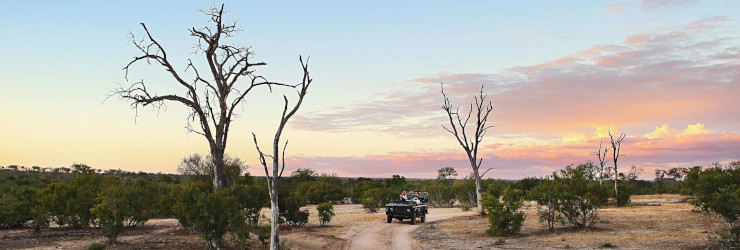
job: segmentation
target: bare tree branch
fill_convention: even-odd
[[[163,67],[181,88],[181,93],[158,94],[147,88],[143,81],[131,83],[128,87],[121,86],[113,91],[111,95],[128,102],[138,115],[138,108],[151,105],[157,110],[164,108],[166,103],[180,103],[189,109],[185,127],[187,131],[202,135],[207,139],[214,164],[214,188],[221,188],[224,175],[224,167],[223,156],[226,150],[230,125],[236,108],[256,86],[265,86],[272,90],[272,86],[295,87],[294,85],[272,82],[259,75],[255,75],[255,67],[267,64],[263,62],[249,62],[254,53],[249,46],[227,44],[225,39],[230,38],[241,31],[236,21],[223,23],[223,16],[226,12],[223,4],[219,6],[214,4],[210,8],[199,10],[210,20],[209,25],[201,28],[189,28],[189,35],[195,38],[197,42],[195,49],[205,60],[208,69],[204,71],[199,69],[193,59],[188,59],[182,74],[174,67],[162,43],[157,40],[145,24],[141,23],[144,34],[140,39],[130,31],[128,37],[139,53],[123,67],[124,77],[128,83],[130,72],[136,64],[142,62]],[[242,76],[248,77],[247,81],[239,81]],[[198,126],[191,124],[198,122]]]
[[[442,108],[446,113],[450,123],[450,127],[442,126],[448,132],[453,135],[466,153],[476,181],[476,190],[478,210],[482,215],[484,212],[480,201],[481,197],[481,179],[483,175],[479,175],[479,169],[483,160],[478,158],[478,152],[479,146],[483,139],[489,128],[494,127],[487,125],[489,115],[493,108],[491,102],[486,103],[487,96],[483,92],[483,84],[481,88],[479,95],[474,97],[475,107],[470,103],[467,117],[463,120],[459,114],[459,108],[453,112],[451,103],[445,92],[443,83],[441,83],[441,91],[444,101]],[[475,128],[472,136],[468,136],[466,127],[472,116],[474,108],[475,108]]]

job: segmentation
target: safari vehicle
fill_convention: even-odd
[[[420,217],[421,223],[425,223],[426,214],[428,214],[428,209],[427,205],[428,201],[428,193],[420,191],[408,191],[407,196],[408,200],[397,200],[391,203],[385,205],[385,209],[387,217],[387,222],[390,223],[394,218],[402,221],[405,219],[410,219],[412,224],[416,224],[416,219]],[[422,194],[418,204],[413,198],[419,198],[419,194]]]

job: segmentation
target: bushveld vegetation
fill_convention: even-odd
[[[257,236],[266,229],[256,226],[260,217],[259,210],[270,203],[264,178],[238,173],[233,176],[233,183],[230,187],[214,191],[210,178],[205,175],[183,175],[136,173],[117,170],[100,171],[83,164],[75,164],[68,168],[25,168],[10,166],[0,168],[0,228],[31,227],[37,232],[50,225],[75,228],[99,227],[110,242],[115,242],[117,235],[127,228],[142,225],[152,218],[176,218],[184,228],[201,235],[209,247],[227,243],[213,241],[221,239],[230,239],[228,244],[241,245],[249,239],[251,232]],[[540,221],[551,230],[558,224],[578,228],[589,227],[595,220],[602,205],[615,204],[614,192],[606,182],[599,184],[598,167],[590,163],[569,166],[544,178],[527,178],[516,181],[493,179],[482,179],[483,205],[490,217],[490,234],[503,235],[517,234],[523,216],[518,210],[522,205],[522,200],[534,201],[538,204]],[[331,204],[361,203],[368,208],[376,208],[397,198],[401,190],[427,190],[430,195],[430,205],[434,207],[465,206],[476,206],[475,182],[473,178],[452,179],[454,169],[442,168],[437,179],[410,179],[397,175],[385,179],[369,178],[342,178],[332,175],[318,173],[311,169],[298,169],[280,185],[280,218],[282,224],[295,227],[305,225],[308,219],[307,204],[321,204],[323,225],[331,220]],[[637,180],[635,174],[619,174],[620,195],[676,193],[691,195],[693,204],[699,209],[723,219],[728,230],[713,239],[720,244],[737,247],[740,231],[740,213],[737,206],[740,201],[740,160],[725,166],[717,164],[707,167],[678,168],[656,171],[655,181]]]

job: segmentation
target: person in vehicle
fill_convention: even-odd
[[[408,200],[406,193],[406,191],[403,191],[400,196],[400,200],[406,201],[407,200]]]

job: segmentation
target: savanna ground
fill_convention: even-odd
[[[335,205],[336,215],[328,226],[319,226],[315,206],[307,206],[310,213],[308,226],[281,232],[281,240],[293,249],[373,249],[388,248],[429,249],[522,248],[526,249],[549,248],[598,248],[607,243],[620,248],[664,249],[669,248],[704,248],[710,244],[708,237],[721,228],[720,221],[695,211],[693,206],[685,202],[686,197],[677,195],[641,195],[632,197],[633,204],[660,203],[662,206],[648,206],[606,207],[600,211],[598,224],[586,230],[558,227],[552,233],[538,223],[535,206],[525,206],[527,217],[520,235],[503,238],[485,235],[488,224],[487,217],[472,216],[472,212],[461,212],[459,208],[431,208],[428,223],[412,225],[407,221],[386,224],[383,211],[370,214],[364,212],[360,205]],[[178,225],[176,219],[152,219],[143,226],[126,230],[119,236],[118,243],[109,245],[108,249],[198,249],[206,247],[204,241],[196,234],[192,234]],[[93,243],[106,242],[98,229],[74,229],[52,228],[43,230],[40,236],[34,235],[31,229],[0,230],[0,248],[7,249],[29,248],[34,249],[82,249]],[[255,235],[251,235],[251,248],[263,248]],[[267,224],[269,218],[263,217],[259,225]],[[270,215],[265,208],[261,214]]]

